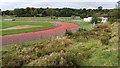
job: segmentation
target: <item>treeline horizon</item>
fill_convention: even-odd
[[[99,7],[95,9],[91,9],[81,8],[80,9],[74,8],[70,8],[66,7],[62,8],[47,8],[49,7],[45,8],[38,8],[32,7],[20,8],[16,8],[13,10],[8,10],[2,11],[2,15],[11,15],[24,16],[35,16],[37,14],[43,14],[43,16],[53,16],[51,15],[56,16],[60,16],[71,17],[69,16],[74,15],[79,16],[80,14],[79,13],[84,13],[88,14],[85,12],[96,11],[102,11],[100,10],[104,11],[108,11],[112,9],[103,9],[102,6],[99,6]],[[68,13],[65,13],[65,12],[66,10]],[[64,13],[66,14],[64,15],[62,14]],[[71,14],[70,15],[69,13],[73,13]],[[76,12],[78,13],[74,13],[75,12]],[[67,14],[68,14],[69,14],[68,16]],[[22,15],[19,15],[20,14]]]
[[[2,11],[2,14],[3,16],[6,15],[18,17],[42,17],[51,16],[60,17],[64,17],[79,16],[80,18],[91,17],[95,16],[100,17],[106,17],[110,18],[117,19],[117,18],[119,14],[117,10],[118,9],[104,9],[102,8],[104,7],[100,6],[96,9],[87,9],[85,8],[81,9],[69,8],[36,8],[32,7],[20,8],[15,8],[14,10],[10,10]]]

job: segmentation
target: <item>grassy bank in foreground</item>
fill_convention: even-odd
[[[80,30],[73,34],[66,33],[65,36],[58,37],[51,39],[34,43],[35,44],[29,44],[24,46],[24,44],[19,44],[13,45],[8,48],[3,50],[2,52],[3,56],[2,55],[3,66],[40,66],[65,66],[63,65],[71,66],[75,65],[80,66],[117,66],[118,64],[118,34],[117,29],[118,23],[112,23],[114,24],[107,23],[103,23],[105,24],[100,24],[96,25],[93,29],[89,30],[84,30],[80,29]]]

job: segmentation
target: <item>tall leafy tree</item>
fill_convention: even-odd
[[[44,11],[47,13],[47,16],[53,16],[55,12],[54,9],[48,8]]]
[[[98,9],[100,11],[104,8],[101,6],[99,6]]]

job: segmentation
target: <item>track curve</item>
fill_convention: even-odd
[[[15,34],[3,36],[0,36],[0,40],[2,37],[2,41],[0,41],[0,45],[15,44],[15,43],[24,42],[35,40],[37,40],[47,38],[54,36],[60,35],[65,33],[66,29],[68,30],[75,31],[79,28],[79,26],[75,24],[63,22],[54,22],[54,24],[58,24],[60,26],[55,26],[51,28],[44,29],[39,31],[35,31],[26,33]]]

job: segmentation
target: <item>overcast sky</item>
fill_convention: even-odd
[[[40,7],[45,8],[47,7],[52,8],[62,8],[66,7],[71,8],[78,8],[76,9],[83,8],[88,8],[86,9],[93,8],[94,9],[98,7],[99,6],[103,6],[104,9],[108,9],[115,8],[116,2],[120,1],[118,0],[0,0],[0,8],[3,10],[13,10],[15,8],[22,8],[31,7],[42,8]]]

